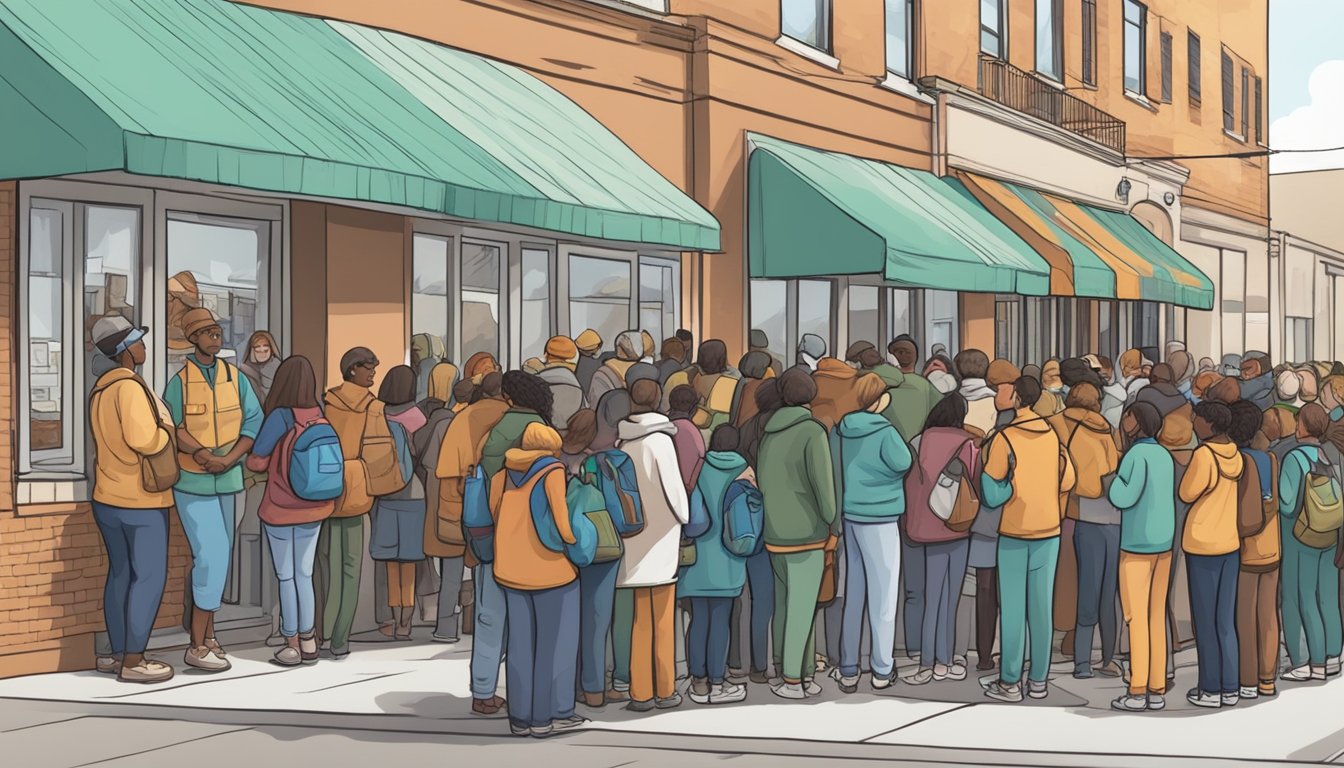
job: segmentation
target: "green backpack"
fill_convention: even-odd
[[[1312,461],[1303,449],[1298,449],[1307,463],[1307,471],[1303,480],[1302,502],[1293,530],[1294,536],[1303,544],[1314,549],[1328,549],[1336,544],[1340,528],[1344,526],[1344,503],[1341,499],[1339,484],[1334,478],[1331,467],[1322,454],[1320,460]]]

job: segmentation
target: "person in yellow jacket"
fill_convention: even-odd
[[[144,657],[166,583],[168,562],[169,510],[173,503],[171,491],[147,491],[142,477],[145,461],[171,446],[171,413],[135,371],[146,360],[145,328],[135,328],[122,316],[100,318],[91,329],[94,346],[117,366],[98,378],[90,399],[90,422],[96,453],[92,506],[94,518],[107,550],[108,571],[104,587],[103,609],[112,655],[97,658],[97,670],[131,683],[157,683],[173,678],[173,667]]]
[[[1022,676],[1027,653],[1027,634],[1031,639],[1028,693],[1032,698],[1046,698],[1051,653],[1053,588],[1059,552],[1063,496],[1075,487],[1075,470],[1053,427],[1033,411],[1043,391],[1039,382],[1023,375],[996,396],[1000,409],[1016,412],[1012,422],[991,434],[987,441],[988,453],[983,472],[983,503],[991,507],[1002,506],[997,553],[1000,608],[1001,659],[999,676],[981,679],[987,697],[1004,702],[1023,701]]]
[[[1210,708],[1235,705],[1239,700],[1239,653],[1236,626],[1236,591],[1241,543],[1238,530],[1239,481],[1244,470],[1244,457],[1227,434],[1232,424],[1232,411],[1227,405],[1206,400],[1195,407],[1194,429],[1202,444],[1193,453],[1179,488],[1180,500],[1191,505],[1182,538],[1182,547],[1186,555],[1190,597],[1198,655],[1199,685],[1188,692],[1187,699],[1196,706]]]
[[[223,346],[223,329],[209,309],[195,308],[183,314],[182,331],[195,348],[185,359],[182,367],[168,382],[163,397],[178,431],[180,478],[173,491],[175,505],[192,553],[190,645],[183,656],[186,664],[206,672],[222,672],[232,666],[215,636],[214,616],[221,606],[232,556],[235,531],[235,496],[243,491],[242,463],[263,423],[264,413],[248,377],[227,361],[217,357]]]

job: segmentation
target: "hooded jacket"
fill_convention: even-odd
[[[1242,540],[1240,561],[1242,569],[1251,572],[1267,572],[1275,569],[1281,560],[1282,552],[1281,529],[1277,507],[1279,476],[1277,459],[1271,454],[1257,450],[1242,450],[1244,460],[1255,467],[1261,497],[1260,518],[1264,523],[1259,532]],[[1271,506],[1268,515],[1264,514],[1266,506]],[[1268,499],[1263,498],[1268,491]]]
[[[573,369],[568,364],[556,363],[545,368],[537,375],[550,386],[553,397],[552,415],[554,426],[557,430],[563,431],[567,428],[569,419],[579,410],[584,407],[584,393]]]
[[[703,437],[699,428],[687,418],[670,419],[675,428],[674,443],[677,454],[680,475],[688,493],[695,487],[696,480],[705,460],[706,449]]]
[[[96,448],[93,499],[103,504],[128,509],[166,509],[174,505],[172,492],[148,493],[142,485],[142,465],[147,457],[164,450],[170,439],[170,433],[164,426],[173,422],[170,412],[161,399],[146,386],[135,372],[118,366],[99,377],[90,400],[90,423]]]
[[[983,378],[965,378],[962,382],[959,392],[967,401],[967,415],[964,423],[975,428],[987,435],[995,427],[998,416],[998,410],[994,403],[995,392],[988,385]]]
[[[1058,416],[1059,436],[1065,446],[1076,473],[1076,482],[1068,506],[1068,517],[1079,519],[1079,498],[1093,500],[1106,498],[1104,478],[1117,470],[1120,459],[1117,435],[1099,412],[1072,406]]]
[[[767,421],[759,449],[757,474],[764,497],[764,538],[767,549],[775,553],[821,549],[826,545],[837,519],[835,483],[827,432],[805,407],[789,406],[775,411]]]
[[[422,410],[414,402],[400,405],[385,407],[385,413],[389,422],[396,422],[404,428],[410,441],[411,456],[414,467],[418,461],[420,455],[415,447],[423,442],[419,439],[427,424],[427,420]],[[380,498],[396,501],[425,501],[425,486],[419,472],[413,472],[410,481],[399,491]]]
[[[458,368],[450,363],[440,362],[432,366],[427,377],[426,393],[423,399],[419,402],[418,406],[427,418],[431,416],[440,409],[453,405],[452,389],[457,380]]]
[[[564,553],[549,550],[540,541],[532,518],[530,502],[532,490],[538,482],[543,483],[546,502],[562,540],[570,545],[576,542],[571,528],[566,500],[566,476],[563,467],[557,464],[555,469],[541,471],[517,487],[509,488],[505,478],[509,472],[525,475],[535,463],[555,456],[555,451],[537,447],[508,449],[505,458],[505,470],[493,475],[490,490],[491,509],[496,523],[494,577],[503,587],[526,591],[537,591],[556,588],[573,582],[577,576],[577,570]],[[559,448],[558,435],[553,441],[555,450]]]
[[[626,385],[625,376],[630,367],[639,362],[643,353],[643,340],[638,332],[628,331],[617,336],[614,357],[605,361],[594,373],[586,395],[586,402],[591,406],[595,405],[606,392],[616,389],[624,389]]]
[[[337,502],[333,517],[355,517],[366,513],[372,508],[373,498],[367,493],[367,475],[360,457],[367,411],[376,398],[368,389],[347,381],[329,390],[324,399],[326,416],[339,438],[342,454],[345,458],[343,493]]]
[[[730,485],[739,478],[755,480],[754,475],[741,455],[735,452],[716,452],[706,454],[704,467],[698,478],[697,485],[707,506],[711,525],[708,531],[696,541],[696,562],[679,574],[676,593],[678,598],[704,597],[721,598],[734,598],[741,594],[746,578],[746,560],[728,553],[723,544],[723,500]]]
[[[911,455],[905,441],[893,425],[881,414],[858,411],[844,417],[830,435],[831,454],[841,501],[839,507],[844,519],[858,523],[894,522],[905,512],[904,482],[911,465]]]
[[[457,411],[463,410],[465,406],[440,409],[435,415],[446,414],[444,418],[432,418],[416,437],[429,435],[419,453],[416,470],[424,484],[427,507],[423,537],[423,545],[426,556],[433,558],[448,558],[461,557],[464,553],[464,546],[440,541],[436,532],[438,520],[437,514],[441,501],[442,481],[436,476],[436,467],[445,436]]]
[[[543,418],[533,410],[511,407],[490,430],[481,450],[480,464],[488,477],[492,477],[503,468],[507,451],[520,445],[521,438],[530,423],[544,424]]]
[[[964,468],[964,476],[974,481],[979,472],[979,440],[964,429],[945,427],[935,427],[921,433],[918,439],[917,464],[905,476],[906,511],[903,517],[904,533],[914,542],[920,544],[939,543],[967,538],[971,532],[954,532],[931,511],[929,500],[933,487],[942,471],[954,457],[960,460]]]
[[[829,433],[843,416],[859,408],[855,386],[858,376],[858,371],[846,363],[835,358],[827,357],[820,360],[812,376],[817,388],[817,393],[811,404],[812,415]]]
[[[1003,509],[999,527],[999,534],[1022,539],[1044,539],[1060,535],[1063,495],[1075,488],[1074,466],[1062,449],[1058,435],[1049,422],[1038,417],[1031,409],[1021,408],[1012,422],[989,437],[984,469],[985,483],[984,493],[986,506],[998,506],[998,501],[1003,500]]]
[[[1212,443],[1206,442],[1194,450],[1181,482],[1179,493],[1181,500],[1191,505],[1187,518],[1181,546],[1189,554],[1209,556],[1224,555],[1239,551],[1240,545],[1237,523],[1238,505],[1238,482],[1243,470],[1243,457],[1236,445],[1230,442]]]
[[[472,468],[481,463],[481,454],[487,437],[510,407],[503,399],[487,398],[470,405],[455,415],[447,427],[439,451],[434,473],[439,482],[437,498],[430,496],[431,503],[437,502],[434,510],[435,528],[435,539],[441,541],[437,532],[441,520],[443,526],[458,532],[460,538],[463,509],[463,491],[465,478]],[[447,548],[459,555],[463,554],[464,541],[442,541]]]
[[[1158,442],[1170,450],[1180,449],[1189,447],[1194,439],[1193,424],[1193,407],[1183,393],[1170,383],[1159,382],[1147,385],[1137,393],[1133,402],[1148,402],[1154,406],[1163,419],[1161,431],[1158,436]]]
[[[903,439],[908,442],[920,434],[929,413],[943,396],[928,379],[916,374],[905,374],[896,367],[888,364],[881,364],[867,371],[878,375],[886,383],[891,402],[881,414],[896,428]]]
[[[621,561],[617,584],[622,588],[659,586],[675,583],[679,561],[681,527],[689,521],[689,498],[681,477],[674,439],[676,428],[663,414],[641,413],[632,415],[620,423],[617,447],[630,456],[634,466],[646,526],[639,534],[624,540],[625,554]]]
[[[1120,546],[1122,551],[1138,554],[1156,554],[1171,551],[1174,544],[1176,508],[1175,501],[1175,465],[1170,453],[1152,438],[1141,438],[1125,453],[1108,494],[1109,500],[1121,513]]]

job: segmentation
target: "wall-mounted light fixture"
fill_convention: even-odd
[[[1126,177],[1121,179],[1116,189],[1116,196],[1119,201],[1127,203],[1132,185],[1130,181]]]
[[[1176,199],[1176,195],[1172,192],[1169,191],[1164,193],[1163,200],[1166,205],[1170,207],[1175,203]]]

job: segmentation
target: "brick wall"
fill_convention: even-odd
[[[14,384],[21,364],[15,357],[17,253],[17,183],[0,181],[0,317],[0,436],[0,508],[0,677],[92,667],[94,633],[103,629],[102,591],[106,570],[103,544],[87,504],[43,505],[16,509],[14,489],[17,445],[14,424],[18,409]],[[174,514],[172,521],[169,580],[156,627],[172,627],[181,621],[185,576],[190,551]]]

